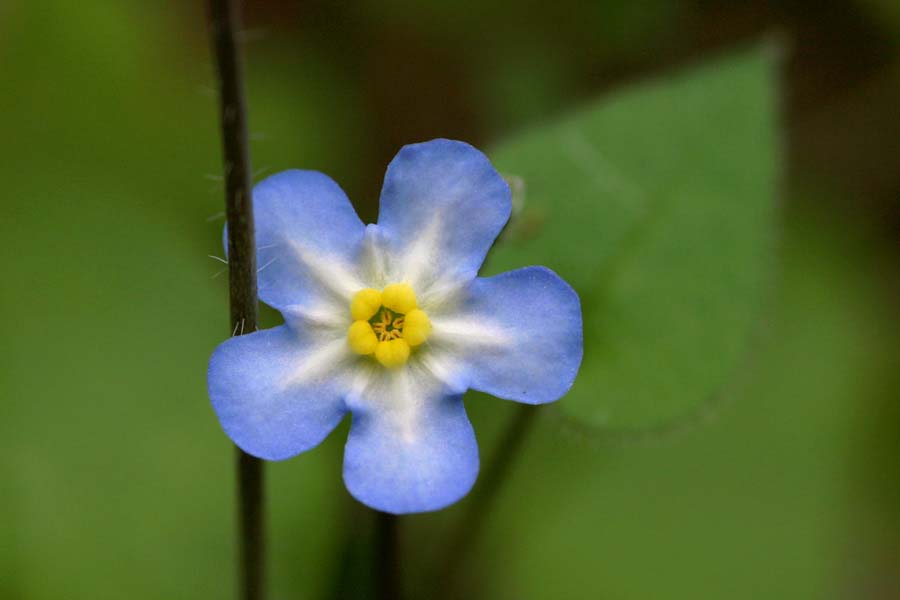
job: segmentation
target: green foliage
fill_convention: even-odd
[[[872,253],[855,222],[814,219],[809,211],[794,211],[787,220],[783,240],[781,285],[774,287],[767,332],[759,341],[760,355],[741,377],[746,383],[707,426],[648,443],[589,452],[584,443],[560,443],[559,429],[546,420],[521,456],[492,516],[483,547],[470,558],[490,587],[478,590],[485,597],[500,600],[523,598],[702,598],[804,600],[867,597],[865,583],[879,577],[879,571],[854,572],[880,551],[883,581],[893,581],[895,556],[885,544],[885,531],[897,531],[897,496],[886,498],[883,511],[867,514],[871,504],[860,484],[867,467],[869,481],[886,482],[896,463],[897,450],[867,450],[860,440],[872,439],[878,428],[891,428],[881,439],[896,440],[896,420],[888,425],[869,412],[873,395],[885,393],[896,407],[896,387],[885,387],[896,370],[896,328],[884,329],[894,308],[881,286],[888,255]]]
[[[520,177],[524,184],[523,201],[488,264],[492,273],[532,264],[547,264],[573,285],[582,297],[585,328],[585,358],[577,383],[561,404],[562,410],[588,425],[616,429],[646,428],[675,419],[713,397],[727,381],[743,358],[753,326],[759,317],[769,272],[778,156],[773,48],[766,45],[677,76],[636,87],[558,122],[534,130],[497,147],[490,155],[501,172]]]
[[[52,4],[22,3],[16,7],[14,35],[0,38],[0,129],[11,142],[0,147],[0,177],[4,184],[2,277],[0,308],[6,317],[0,357],[0,598],[229,598],[235,588],[233,446],[220,430],[205,392],[205,371],[209,354],[229,333],[224,275],[211,277],[223,267],[206,254],[221,254],[222,219],[207,219],[222,210],[220,145],[211,71],[199,55],[189,53],[166,14],[149,4],[69,3],[57,0]],[[269,466],[269,517],[274,534],[270,544],[273,597],[299,587],[312,597],[328,586],[342,530],[344,492],[340,480],[340,440],[337,436],[313,456]],[[296,138],[319,140],[345,120],[322,108],[341,106],[338,97],[314,107],[295,100],[296,92],[251,87],[250,102],[282,117],[280,128],[254,140],[258,167],[284,168],[309,163],[297,154]],[[285,61],[255,68],[287,81]],[[198,10],[199,48],[204,49],[202,10]],[[347,146],[332,140],[335,155]]]
[[[8,142],[0,147],[0,178],[3,182],[2,340],[0,349],[0,599],[234,598],[233,448],[218,426],[205,394],[204,373],[209,352],[229,334],[224,276],[216,277],[222,222],[205,220],[222,209],[221,185],[203,176],[222,172],[201,7],[186,3],[169,12],[152,2],[116,3],[14,0],[0,5],[0,128]],[[786,230],[785,288],[777,292],[770,334],[744,388],[715,424],[660,446],[597,451],[560,440],[560,428],[540,424],[488,518],[482,546],[469,557],[479,575],[477,596],[493,598],[827,598],[854,593],[841,586],[847,565],[868,540],[857,537],[870,488],[891,482],[897,452],[868,447],[873,419],[894,449],[897,418],[860,414],[878,392],[896,407],[896,334],[879,309],[885,272],[865,270],[875,251],[864,242],[849,244],[847,223],[822,229],[798,212]],[[606,212],[593,230],[569,217],[572,250],[531,247],[556,228],[554,205],[594,208],[589,191],[577,191],[585,175],[570,165],[552,182],[541,164],[564,156],[535,144],[521,150],[497,149],[504,171],[527,178],[524,209],[494,258],[493,270],[545,262],[580,286],[584,302],[616,306],[607,296],[615,275],[655,247],[688,192],[751,195],[730,173],[740,166],[749,178],[772,173],[740,136],[771,137],[770,61],[758,52],[708,67],[672,88],[643,88],[607,103],[582,131],[605,133],[589,142],[606,159],[594,184],[613,190],[595,197]],[[384,134],[363,112],[365,84],[307,50],[291,53],[281,46],[285,33],[248,45],[254,168],[318,168],[377,197],[353,176],[369,158],[361,138]],[[271,598],[346,597],[354,582],[334,582],[341,567],[344,536],[357,539],[348,553],[366,556],[366,516],[354,512],[339,475],[346,423],[317,451],[269,467]],[[456,526],[461,506],[404,520],[404,561],[439,556],[445,538],[419,534],[418,526]],[[486,462],[514,406],[487,399],[468,403]],[[702,220],[683,213],[677,228],[719,218],[728,229],[683,250],[708,251],[738,227],[721,213],[745,206],[714,206]],[[897,497],[885,489],[884,509],[867,526],[887,536],[897,529]],[[687,132],[711,141],[710,148],[684,143]],[[675,177],[685,168],[709,170],[692,179]],[[575,408],[581,386],[559,406]],[[585,374],[591,376],[595,344],[590,344]],[[358,587],[368,584],[367,574],[350,574]],[[657,198],[668,202],[669,211],[654,213]],[[678,315],[693,319],[699,306]]]

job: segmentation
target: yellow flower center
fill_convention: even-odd
[[[411,348],[423,344],[427,339],[431,331],[431,325],[426,313],[418,308],[415,293],[409,285],[400,283],[388,285],[381,291],[370,288],[363,289],[356,293],[351,301],[350,310],[353,322],[348,331],[348,343],[354,352],[361,355],[373,355],[378,362],[387,368],[398,367],[406,363],[411,353]]]

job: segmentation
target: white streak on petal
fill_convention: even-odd
[[[380,289],[389,283],[388,278],[389,254],[384,233],[375,225],[368,225],[365,232],[363,251],[363,262],[364,274],[370,286]]]
[[[469,282],[476,276],[475,272],[448,271],[444,272],[436,271],[436,265],[441,264],[442,238],[443,232],[441,214],[435,213],[427,225],[418,232],[416,237],[394,251],[393,261],[393,268],[384,271],[392,281],[409,283],[416,292],[419,303],[425,310],[442,310],[455,307],[458,303]],[[387,253],[387,244],[383,245]]]
[[[409,283],[416,290],[425,290],[431,287],[434,280],[433,266],[437,263],[437,254],[440,242],[440,215],[436,213],[429,224],[418,233],[417,237],[403,248],[398,269],[400,280]]]
[[[464,297],[469,282],[474,278],[476,274],[466,274],[458,276],[445,276],[432,282],[430,286],[423,290],[418,296],[419,305],[430,314],[454,311]]]
[[[460,394],[465,392],[468,386],[465,382],[464,371],[464,367],[460,360],[447,352],[441,352],[431,349],[426,352],[422,352],[418,360],[422,366],[432,377],[444,384],[448,392]]]
[[[360,279],[353,273],[352,269],[331,257],[325,257],[302,247],[298,242],[292,240],[288,242],[295,255],[317,281],[347,303],[355,292],[366,287]]]
[[[357,362],[347,365],[345,376],[349,383],[348,385],[347,402],[349,408],[354,409],[360,409],[366,407],[366,393],[369,388],[373,386],[373,382],[377,374],[377,369],[381,368],[370,360],[360,359]]]
[[[514,334],[492,324],[484,323],[482,319],[458,317],[448,317],[432,318],[432,332],[429,342],[434,343],[446,343],[454,345],[470,345],[503,347],[515,342]]]
[[[389,370],[378,367],[364,375],[361,371],[354,376],[353,391],[348,398],[348,406],[351,410],[378,414],[390,427],[392,434],[407,443],[415,443],[420,437],[421,426],[420,419],[423,412],[424,404],[428,399],[437,397],[436,393],[442,384],[422,367],[415,367],[411,362],[403,367]]]
[[[414,442],[418,436],[418,417],[420,413],[420,407],[425,398],[423,386],[417,384],[422,382],[411,376],[411,368],[403,368],[393,373],[391,389],[394,395],[392,408],[390,415],[396,426],[401,439],[409,443]]]
[[[324,303],[311,307],[299,305],[290,305],[281,310],[285,318],[295,329],[312,327],[331,328],[348,328],[351,322],[348,307],[335,303]]]
[[[341,337],[319,344],[309,355],[304,357],[283,383],[283,388],[309,383],[313,381],[333,377],[339,370],[343,369],[345,363],[355,357],[350,351],[346,339]]]

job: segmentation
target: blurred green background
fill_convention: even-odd
[[[257,177],[291,167],[319,169],[342,184],[366,220],[374,220],[384,166],[402,144],[443,135],[490,147],[526,127],[566,113],[617,88],[773,35],[783,48],[779,123],[784,142],[775,282],[737,379],[686,419],[627,434],[575,427],[558,408],[544,409],[459,576],[465,598],[779,598],[900,598],[900,342],[897,233],[900,229],[900,12],[892,0],[778,3],[626,1],[480,4],[379,2],[339,3],[247,0],[245,11],[252,154]],[[0,7],[0,162],[2,264],[0,368],[0,598],[228,598],[234,593],[232,444],[221,432],[205,395],[208,354],[228,333],[226,277],[219,262],[223,204],[216,101],[202,4],[135,1],[4,0]],[[269,467],[272,598],[363,598],[371,515],[350,501],[339,477],[346,423],[317,450]],[[468,504],[466,500],[446,511],[403,519],[404,582],[411,597],[431,597],[426,560],[437,555]],[[468,406],[486,461],[516,406],[477,399]]]

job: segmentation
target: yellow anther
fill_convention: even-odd
[[[351,302],[351,312],[352,318],[356,321],[365,321],[373,317],[381,307],[382,301],[382,292],[371,288],[366,288],[356,293]]]
[[[404,314],[416,308],[417,304],[416,297],[412,287],[407,284],[399,283],[401,284],[391,284],[385,287],[382,293],[381,302],[383,306],[397,313]]]
[[[379,363],[388,368],[392,368],[401,366],[407,362],[410,354],[410,347],[404,339],[395,339],[387,341],[378,342],[375,352],[375,356]]]
[[[411,346],[417,346],[425,342],[431,332],[431,323],[426,313],[418,308],[406,313],[402,330],[404,340]]]
[[[375,333],[367,320],[357,320],[351,326],[348,331],[348,342],[353,352],[362,355],[372,354],[376,349],[379,343]]]

